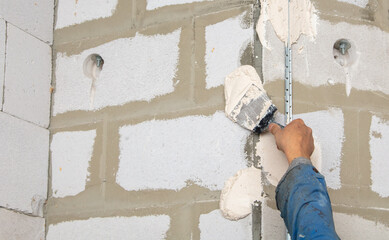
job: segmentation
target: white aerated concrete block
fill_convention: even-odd
[[[49,131],[30,123],[15,118],[4,113],[0,113],[0,183],[0,206],[18,210],[36,215],[41,215],[42,206],[47,194],[48,168],[48,161]]]
[[[0,239],[9,240],[45,240],[45,219],[38,217],[33,217],[17,213],[4,209],[0,209]]]
[[[40,0],[29,1],[21,0],[0,0],[0,18],[4,18],[6,21],[11,23],[19,28],[40,39],[43,41],[51,44],[53,40],[53,30],[54,8],[54,1]]]
[[[234,221],[228,220],[224,218],[219,210],[215,210],[207,214],[202,214],[200,217],[200,221],[199,225],[200,231],[200,240],[209,240],[224,239],[245,240],[252,239],[252,232],[251,215],[245,218],[238,221]]]
[[[54,134],[51,144],[52,175],[52,185],[53,197],[58,197],[73,196],[85,190],[86,183],[90,174],[88,170],[89,164],[92,157],[94,143],[96,137],[96,133],[95,129],[90,131],[66,132],[61,132]]]
[[[262,222],[261,226],[262,234],[262,239],[267,240],[265,239],[274,240],[285,240],[286,234],[286,228],[283,220],[280,215],[280,211],[279,210],[275,210],[267,206],[266,203],[262,203]]]
[[[360,7],[365,8],[369,2],[369,0],[337,0],[340,2],[344,2],[352,4]]]
[[[48,231],[46,239],[49,240],[66,240],[70,239],[75,240],[83,240],[87,239],[100,240],[104,240],[108,239],[113,240],[162,240],[166,238],[166,233],[170,226],[170,220],[169,216],[163,215],[157,216],[133,217],[119,217],[97,218],[91,218],[87,220],[79,220],[59,223],[54,225],[50,225]]]
[[[165,35],[144,36],[138,33],[135,37],[118,39],[94,48],[86,50],[78,55],[68,56],[64,53],[57,53],[56,76],[56,92],[54,98],[54,105],[53,110],[55,115],[69,111],[80,110],[96,110],[108,106],[115,106],[124,104],[133,101],[149,101],[157,96],[163,95],[174,91],[173,80],[176,74],[179,52],[178,46],[180,38],[181,28]],[[94,100],[91,102],[91,88],[92,80],[85,75],[83,69],[84,61],[92,54],[99,54],[104,60],[103,68],[99,76],[96,81],[96,89]]]
[[[115,12],[118,0],[77,0],[73,1],[65,0],[59,0],[58,3],[56,24],[55,28],[58,29],[81,23],[88,21],[97,19],[102,18],[106,18],[112,16]]]
[[[389,121],[382,119],[377,116],[373,116],[370,129],[370,139],[369,146],[370,144],[371,164],[371,179],[372,183],[371,187],[373,191],[377,193],[382,197],[389,197],[389,189],[388,185],[389,179],[389,166],[388,155],[389,129]]]
[[[208,89],[222,85],[224,85],[224,80],[226,76],[240,66],[241,57],[249,44],[252,44],[254,34],[252,24],[245,22],[244,16],[247,14],[245,13],[238,16],[213,25],[207,26],[205,35],[206,39],[206,52],[205,56],[206,68],[206,88]]]
[[[213,190],[218,190],[222,189],[224,182],[238,171],[246,167],[244,148],[249,132],[233,123],[220,111],[211,116],[191,116],[163,121],[149,121],[134,125],[128,125],[120,128],[120,148],[119,167],[116,179],[118,184],[127,190],[160,189],[166,189],[179,190],[191,182]]]
[[[5,54],[6,46],[5,48],[6,38],[6,24],[4,20],[0,19],[0,110],[2,110],[3,100],[4,73],[5,67],[4,69],[5,63]]]
[[[13,26],[8,23],[7,32],[8,36],[6,50],[6,62],[5,85],[4,102],[3,111],[9,113],[17,117],[39,125],[46,128],[49,124],[50,106],[51,69],[51,50],[50,46]]]
[[[158,8],[172,5],[185,4],[196,2],[200,2],[209,1],[211,0],[147,0],[147,5],[146,9],[149,10],[153,10]]]
[[[323,20],[317,19],[317,38],[313,41],[304,36],[300,36],[299,42],[293,45],[293,62],[294,66],[299,66],[293,68],[293,80],[304,84],[316,87],[326,85],[345,84],[345,92],[349,95],[353,87],[359,90],[374,91],[380,91],[389,95],[389,70],[387,67],[389,64],[389,44],[384,44],[389,42],[389,34],[376,27],[362,25],[358,25],[342,22],[336,24]],[[265,82],[275,81],[277,80],[284,79],[285,63],[284,43],[279,40],[274,32],[270,23],[267,26],[266,36],[267,42],[271,44],[271,49],[264,49],[263,54],[263,74]],[[338,62],[334,60],[333,46],[337,40],[347,38],[351,44],[351,48],[348,52],[347,56],[348,60],[343,60],[343,67],[338,63],[343,56],[338,57]],[[372,42],[381,42],[380,47],[372,47]]]
[[[363,218],[356,215],[350,215],[339,213],[334,213],[334,219],[336,230],[339,236],[343,240],[355,240],[364,239],[385,240],[389,239],[389,227],[379,222],[368,220]]]

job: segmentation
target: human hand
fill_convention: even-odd
[[[288,124],[283,130],[279,125],[273,123],[269,125],[269,131],[274,135],[278,149],[284,152],[289,163],[290,164],[295,158],[299,157],[303,157],[309,159],[312,154],[314,150],[314,143],[312,133],[312,129],[306,126],[303,120],[297,119]]]

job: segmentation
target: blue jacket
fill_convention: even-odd
[[[335,230],[330,199],[328,194],[324,177],[313,167],[309,159],[301,158],[294,159],[289,168],[279,183],[276,189],[276,196],[277,208],[281,211],[281,215],[291,236],[292,240],[298,239],[317,240],[340,239]]]

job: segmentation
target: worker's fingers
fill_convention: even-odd
[[[277,124],[271,123],[269,126],[269,131],[275,136],[281,129],[281,127]]]

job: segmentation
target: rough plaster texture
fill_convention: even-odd
[[[200,239],[203,240],[226,239],[243,240],[252,239],[251,219],[251,215],[245,218],[238,221],[231,221],[224,218],[223,217],[219,210],[215,210],[207,214],[202,214],[200,217],[200,221],[199,225],[200,231]]]
[[[51,71],[51,50],[50,46],[32,36],[9,24],[7,30],[6,63],[4,102],[3,110],[8,113],[24,120],[34,123],[43,127],[48,127],[49,123],[50,103]]]
[[[0,19],[0,110],[2,110],[3,100],[3,91],[4,81],[5,61],[5,54],[6,46],[5,48],[6,40],[6,22],[2,19]]]
[[[211,1],[209,0],[162,0],[164,1],[158,0],[147,0],[147,5],[146,9],[148,10],[152,10],[163,7],[173,5],[186,4],[196,2]]]
[[[96,47],[84,51],[78,55],[68,56],[62,53],[57,53],[56,66],[56,92],[54,99],[53,114],[55,115],[69,111],[80,110],[96,110],[108,106],[112,106],[121,105],[133,101],[148,101],[157,96],[169,93],[174,91],[173,79],[175,78],[177,67],[179,50],[178,45],[180,38],[181,28],[172,32],[162,35],[147,36],[137,33],[135,37],[118,39]],[[104,65],[99,77],[96,81],[96,89],[93,106],[90,109],[90,92],[92,80],[85,76],[83,72],[83,65],[84,61],[89,55],[94,53],[99,54],[104,60]]]
[[[389,122],[377,116],[373,115],[370,130],[370,141],[369,141],[371,157],[371,179],[372,183],[371,187],[373,191],[377,193],[382,197],[389,197],[389,186],[388,188],[389,176],[388,174],[389,170],[389,161],[387,160],[387,156],[389,137]]]
[[[207,26],[206,29],[206,52],[205,56],[206,66],[206,88],[208,89],[219,86],[224,84],[224,80],[227,75],[241,65],[240,64],[241,57],[248,46],[253,44],[253,30],[250,22],[247,23],[245,17],[247,12],[238,16],[213,25]]]
[[[134,125],[123,126],[120,130],[120,161],[116,181],[127,190],[158,189],[167,189],[178,190],[186,186],[189,181],[213,190],[221,190],[225,180],[246,166],[244,150],[244,145],[249,132],[228,120],[222,112],[218,112],[211,117],[199,116],[187,117],[164,121],[149,121]],[[193,141],[193,139],[201,139],[201,141]]]
[[[48,168],[48,159],[49,131],[30,123],[23,121],[4,113],[0,113],[0,120],[1,124],[0,131],[1,140],[0,149],[0,180],[3,184],[0,184],[0,192],[5,194],[0,194],[0,206],[18,210],[28,213],[32,213],[36,215],[40,215],[43,202],[40,201],[46,199],[47,194]],[[42,203],[37,205],[35,202]]]
[[[166,238],[166,231],[169,229],[170,221],[169,217],[165,215],[160,215],[158,216],[132,217],[119,217],[97,218],[92,218],[85,220],[83,220],[64,222],[54,225],[50,225],[48,231],[46,239],[49,240],[63,240],[67,239],[80,240],[90,239],[103,240],[107,239],[116,240],[128,239],[129,240],[143,240],[150,239],[161,240]]]
[[[337,232],[340,238],[345,240],[364,239],[384,240],[389,238],[389,227],[382,224],[378,222],[365,219],[360,217],[356,215],[351,215],[340,213],[334,213],[334,220]]]
[[[331,86],[335,84],[345,84],[345,91],[349,95],[352,88],[360,90],[379,91],[389,95],[389,72],[385,66],[389,65],[389,59],[387,56],[389,49],[389,33],[385,32],[378,28],[361,25],[353,25],[342,22],[336,24],[323,20],[318,20],[318,27],[316,40],[313,43],[309,38],[302,36],[300,41],[293,46],[293,62],[294,66],[298,66],[293,69],[293,80],[300,83],[316,87],[319,86]],[[271,24],[267,23],[267,40],[271,45],[273,50],[263,49],[264,69],[264,81],[269,82],[284,78],[284,51],[283,44],[278,38],[271,28]],[[338,62],[334,60],[334,54],[333,47],[336,41],[345,37],[350,41],[352,46],[345,57],[339,56]],[[370,44],[378,39],[384,44],[378,48],[372,48]],[[362,31],[365,37],[359,37]],[[343,62],[344,66],[339,65],[339,61]],[[321,64],[313,64],[319,62]]]
[[[58,29],[96,19],[110,17],[115,12],[118,0],[78,0],[74,1],[64,0],[60,0],[58,3],[55,28]]]
[[[51,44],[53,40],[53,29],[54,7],[54,1],[40,0],[31,1],[17,0],[0,0],[0,17],[11,23],[24,31],[38,38],[47,43]]]
[[[339,2],[343,2],[352,4],[358,6],[362,8],[365,8],[369,2],[369,0],[338,0]]]
[[[9,240],[45,240],[45,219],[38,217],[33,217],[17,213],[4,209],[0,209],[0,239]]]
[[[90,160],[91,160],[96,134],[95,129],[90,131],[62,132],[54,134],[51,143],[51,159],[52,167],[51,171],[52,177],[52,185],[53,197],[60,197],[73,196],[85,190],[86,181],[87,181],[90,174],[88,170]]]
[[[315,137],[316,146],[315,154],[312,159],[315,163],[315,166],[319,168],[326,179],[327,187],[334,189],[339,189],[341,186],[340,172],[342,151],[342,147],[344,139],[344,121],[342,109],[332,108],[325,111],[320,111],[294,115],[295,119],[300,118],[304,120],[305,124],[312,128],[313,133]],[[277,185],[280,179],[287,169],[288,165],[285,157],[276,147],[274,143],[274,137],[268,134],[267,135],[263,135],[257,145],[257,153],[255,153],[261,157],[262,166],[264,171],[269,173],[268,179],[273,185]],[[274,170],[282,169],[282,171],[274,171]],[[272,145],[272,149],[268,147]]]

